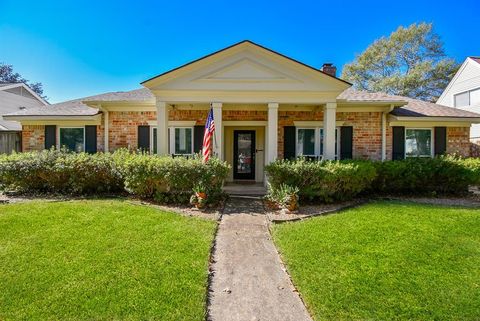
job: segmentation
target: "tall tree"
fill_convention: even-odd
[[[43,94],[43,87],[42,83],[38,82],[32,83],[13,70],[13,66],[0,62],[0,83],[15,83],[22,82],[26,84],[36,93],[43,98],[46,99],[48,98]]]
[[[460,66],[454,60],[447,58],[440,37],[433,30],[431,23],[414,24],[407,27],[401,26],[387,38],[383,37],[375,41],[362,53],[356,56],[354,61],[345,65],[342,74],[342,78],[351,82],[356,89],[371,91],[378,91],[431,101],[436,101]]]

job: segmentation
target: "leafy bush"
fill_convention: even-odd
[[[298,188],[300,198],[305,200],[318,200],[324,202],[349,199],[369,188],[376,174],[374,164],[368,161],[310,161],[302,158],[295,160],[279,160],[270,164],[265,167],[272,190],[279,190],[283,184]]]
[[[18,153],[0,156],[0,185],[2,189],[28,193],[87,194],[110,193],[126,191],[139,197],[154,199],[163,203],[187,203],[196,184],[201,184],[205,187],[209,202],[217,201],[222,194],[222,185],[228,173],[228,165],[216,159],[211,159],[207,164],[203,164],[200,158],[187,159],[183,157],[172,158],[167,156],[163,157],[139,153],[131,153],[126,150],[119,150],[114,153],[103,153],[91,154],[52,150],[46,150],[39,152]]]
[[[384,194],[456,194],[462,194],[468,192],[468,186],[474,184],[478,184],[480,175],[480,161],[472,159],[462,159],[452,156],[444,156],[444,157],[413,159],[407,159],[398,161],[376,162],[377,177],[372,186],[373,191]]]
[[[207,195],[207,202],[213,202],[217,200],[222,191],[222,185],[228,174],[229,168],[227,164],[215,158],[210,159],[205,165],[199,157],[188,158],[182,157],[159,157],[147,154],[126,154],[119,162],[124,179],[126,191],[144,198],[153,198],[162,203],[188,203],[193,190],[195,186],[206,186],[204,191]]]
[[[0,156],[0,185],[3,189],[14,190],[21,192],[30,192],[72,194],[84,194],[114,192],[120,191],[123,186],[121,175],[110,154],[102,154],[70,153],[65,151],[51,150],[46,150],[41,152],[17,153]]]

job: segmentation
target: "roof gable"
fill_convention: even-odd
[[[476,59],[471,57],[467,57],[458,70],[441,95],[437,101],[437,103],[447,105],[454,105],[449,96],[451,94],[455,94],[459,91],[471,90],[469,82],[473,78],[480,78],[480,63]],[[461,83],[464,82],[466,87],[453,90],[453,86]]]
[[[146,87],[153,90],[224,90],[273,91],[336,91],[340,92],[349,87],[349,83],[328,74],[249,41],[244,41],[152,78],[142,83]]]
[[[25,97],[37,100],[42,104],[45,105],[49,105],[49,103],[41,97],[28,86],[24,83],[4,83],[0,84],[0,91],[4,91],[9,92],[13,94],[17,94]]]

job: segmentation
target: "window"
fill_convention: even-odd
[[[297,155],[308,156],[315,156],[317,155],[315,146],[316,144],[316,134],[315,136],[316,129],[312,129],[300,128],[297,131]]]
[[[61,148],[66,148],[71,151],[80,152],[84,152],[84,144],[85,140],[84,133],[84,128],[59,128],[59,143]]]
[[[406,129],[405,136],[405,157],[432,157],[432,129]]]
[[[169,146],[171,154],[180,155],[189,155],[193,153],[193,128],[189,127],[172,127],[169,131]]]
[[[323,128],[318,127],[316,128],[297,128],[297,144],[296,155],[298,156],[317,157],[321,158],[323,156],[324,146],[324,141]],[[338,159],[339,142],[338,135],[338,130],[336,127],[335,134],[335,158]]]
[[[466,92],[454,95],[454,106],[457,107],[462,107],[469,106],[470,104],[470,92]]]
[[[463,107],[480,105],[480,88],[476,88],[478,89],[471,90],[457,94],[454,95],[454,106],[457,107]]]

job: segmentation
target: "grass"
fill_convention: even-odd
[[[216,224],[212,221],[184,217],[147,207],[132,205],[120,200],[89,200],[64,202],[33,202],[0,206],[0,320],[197,320],[205,320],[205,315],[208,256]]]
[[[316,320],[480,320],[480,210],[443,207],[396,202],[378,202],[332,215],[299,222],[273,226],[273,234],[294,282]]]

